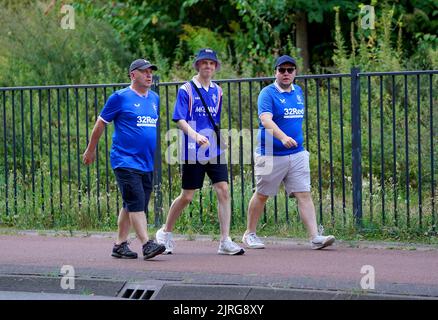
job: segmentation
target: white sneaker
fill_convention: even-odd
[[[249,234],[244,234],[242,238],[242,242],[244,243],[247,248],[256,249],[260,249],[265,248],[265,246],[263,242],[261,240],[256,234],[257,233],[247,233]]]
[[[173,235],[172,232],[165,232],[164,229],[164,224],[163,227],[159,229],[156,233],[156,239],[157,243],[164,245],[166,249],[165,249],[164,253],[167,254],[172,254],[173,250],[175,246],[173,239]]]
[[[316,250],[324,248],[331,245],[335,242],[335,237],[331,235],[327,236],[317,235],[319,236],[315,236],[311,241],[311,248]]]
[[[245,252],[243,248],[242,248],[238,245],[232,241],[230,237],[223,241],[220,241],[219,249],[218,250],[218,254],[231,255],[241,255]]]

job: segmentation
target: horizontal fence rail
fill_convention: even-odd
[[[305,104],[304,136],[306,149],[310,152],[312,192],[319,223],[333,227],[346,228],[357,226],[374,229],[383,227],[436,232],[437,130],[437,70],[367,73],[353,68],[352,73],[298,76],[295,83],[303,89]],[[105,85],[76,85],[0,88],[1,125],[0,166],[1,222],[9,225],[20,224],[24,226],[58,228],[105,228],[117,225],[117,214],[121,206],[121,199],[110,165],[109,156],[113,126],[107,126],[98,146],[96,162],[90,166],[82,165],[82,155],[87,145],[95,121],[106,100],[113,92],[129,84],[109,84]],[[257,99],[261,89],[272,82],[273,77],[216,80],[223,90],[222,120],[221,129],[229,132],[227,154],[233,226],[245,225],[249,201],[255,189],[254,156],[258,126]],[[181,166],[169,160],[175,155],[177,139],[167,133],[177,128],[171,120],[178,89],[184,82],[159,82],[156,77],[153,88],[160,96],[159,141],[156,160],[154,195],[148,215],[152,212],[155,226],[161,224],[174,198],[179,194],[181,186]],[[211,185],[207,178],[204,187],[193,200],[184,216],[187,221],[201,228],[206,222],[217,224],[217,201]],[[277,196],[268,201],[261,223],[272,225],[298,225],[299,217],[296,202],[281,189]]]

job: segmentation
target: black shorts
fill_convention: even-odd
[[[144,172],[129,168],[116,168],[114,171],[119,188],[122,195],[123,203],[123,208],[127,209],[130,212],[139,212],[143,211],[147,213],[147,209],[153,185],[153,172]]]
[[[202,164],[198,162],[192,164],[190,163],[184,163],[182,166],[182,189],[192,190],[202,188],[204,179],[206,172],[212,183],[213,184],[220,182],[228,182],[228,172],[226,164],[214,164],[210,163]]]

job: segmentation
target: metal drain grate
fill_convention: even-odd
[[[116,296],[126,299],[137,300],[153,300],[163,286],[164,282],[155,280],[147,280],[149,281],[142,282],[126,283]]]
[[[148,300],[151,298],[155,291],[154,290],[150,290],[138,289],[137,290],[133,289],[128,289],[122,294],[122,298],[124,298],[136,300]]]

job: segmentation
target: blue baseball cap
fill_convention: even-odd
[[[296,66],[296,61],[291,57],[287,55],[282,55],[284,56],[280,56],[276,61],[275,66],[274,70],[275,69],[279,66],[283,64],[288,63],[292,64]]]
[[[197,62],[201,60],[211,60],[216,62],[216,69],[217,71],[220,70],[221,63],[220,62],[215,51],[209,48],[204,48],[199,51],[193,63],[193,67],[197,70],[198,70],[196,66]]]

